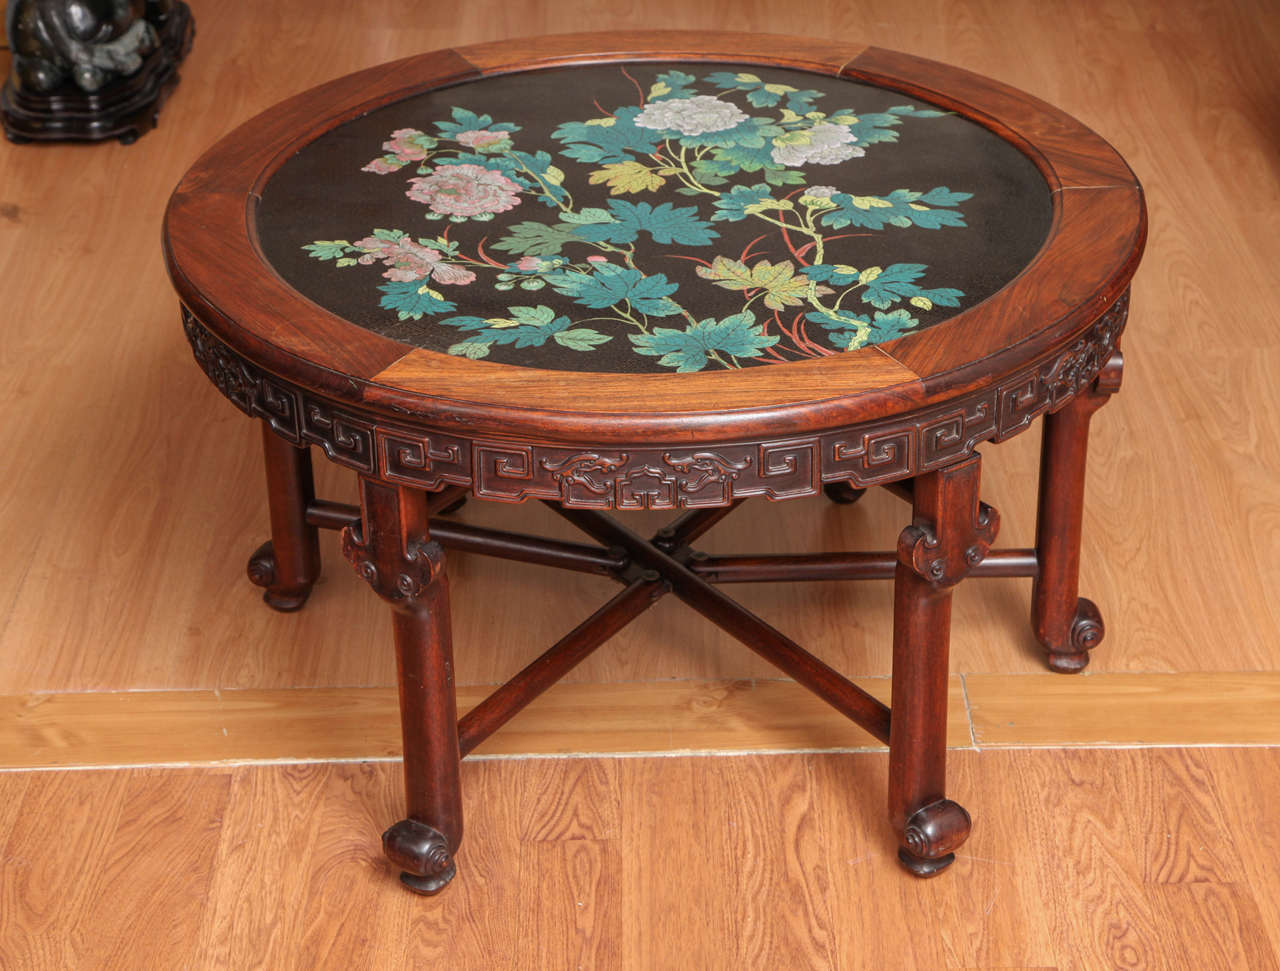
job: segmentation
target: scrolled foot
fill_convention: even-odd
[[[1105,627],[1098,608],[1093,602],[1085,598],[1079,598],[1075,616],[1070,627],[1069,646],[1070,650],[1058,652],[1050,649],[1047,659],[1048,666],[1057,673],[1077,673],[1083,670],[1089,662],[1089,652],[1100,643],[1105,635]]]
[[[866,489],[853,487],[849,482],[833,482],[826,484],[823,488],[824,493],[830,501],[841,504],[854,504],[865,494]]]
[[[916,876],[929,877],[938,874],[955,860],[954,852],[968,837],[972,824],[968,811],[951,800],[943,799],[917,810],[907,821],[903,836],[904,846],[899,849],[899,859],[903,866]]]
[[[393,825],[383,835],[384,853],[391,862],[402,869],[401,882],[416,894],[432,895],[443,889],[455,877],[457,868],[444,835],[430,826],[415,819],[405,819]]]
[[[301,608],[307,600],[311,591],[311,585],[287,589],[276,586],[277,576],[277,566],[272,541],[266,541],[249,558],[246,571],[249,579],[255,585],[266,588],[262,599],[272,608],[281,612],[292,612]]]

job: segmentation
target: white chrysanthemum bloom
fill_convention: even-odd
[[[639,127],[657,130],[676,130],[686,137],[731,129],[749,117],[735,105],[712,96],[700,95],[683,99],[674,99],[649,103],[634,119],[634,124]]]
[[[796,167],[808,164],[834,164],[865,155],[865,150],[853,144],[857,139],[848,128],[828,122],[819,122],[807,131],[808,141],[802,142],[775,144],[771,153],[772,159],[779,164]]]

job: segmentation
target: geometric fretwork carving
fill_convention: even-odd
[[[318,444],[332,461],[390,482],[432,491],[451,485],[470,487],[478,497],[508,501],[546,498],[574,508],[663,509],[723,506],[750,495],[789,498],[817,494],[826,482],[849,481],[857,488],[892,482],[948,465],[970,454],[980,442],[1004,440],[1087,389],[1113,357],[1128,314],[1127,292],[1069,347],[1026,368],[996,384],[891,420],[863,423],[817,435],[695,446],[648,446],[637,448],[572,448],[529,441],[463,437],[451,432],[403,426],[301,389],[244,360],[206,330],[184,306],[184,326],[198,363],[222,393],[244,412],[267,421],[276,433],[292,442]]]

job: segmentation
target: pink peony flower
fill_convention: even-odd
[[[510,139],[506,132],[499,132],[483,130],[479,131],[467,131],[457,134],[457,141],[462,144],[477,149],[482,149]]]
[[[388,174],[397,171],[403,166],[389,162],[383,157],[375,159],[363,166],[362,171],[370,172],[378,174]]]
[[[515,267],[522,271],[537,271],[543,262],[538,257],[526,256],[516,262]]]
[[[415,129],[404,128],[392,132],[390,140],[384,142],[382,147],[389,153],[394,155],[403,162],[419,161],[427,158],[427,149],[413,140],[426,138],[425,133]]]
[[[443,255],[440,251],[416,243],[407,236],[393,241],[370,236],[353,244],[365,253],[357,259],[359,264],[368,265],[380,261],[389,268],[382,274],[385,278],[399,282],[408,282],[429,277],[439,283],[461,285],[474,281],[475,275],[472,271],[443,262]]]
[[[494,214],[512,209],[519,203],[520,186],[500,173],[475,164],[464,163],[439,167],[425,177],[411,179],[406,195],[413,200],[427,204],[433,213],[450,216],[457,221],[467,217],[490,217]]]

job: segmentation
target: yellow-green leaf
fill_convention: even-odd
[[[931,310],[933,307],[933,302],[928,298],[921,296],[916,296],[909,299],[912,305],[924,310]]]
[[[608,164],[590,174],[589,179],[591,184],[607,184],[612,195],[650,191],[658,189],[665,184],[666,179],[655,171],[634,160],[629,160],[624,162]]]
[[[669,93],[672,89],[666,82],[658,81],[653,84],[648,95],[648,99],[653,99]]]
[[[859,283],[863,285],[873,281],[881,275],[882,271],[882,267],[877,266],[864,269],[859,276]]]
[[[852,266],[847,264],[836,264],[834,267],[834,271],[840,275],[849,276],[855,276],[859,274],[858,270]]]
[[[744,263],[718,255],[709,267],[698,267],[696,271],[698,275],[727,289],[764,290],[764,304],[771,309],[778,310],[804,303],[812,287],[814,293],[827,294],[833,292],[825,286],[814,286],[806,276],[796,276],[794,266],[789,260],[775,264],[762,259],[749,269]]]
[[[512,319],[498,318],[488,318],[485,322],[491,329],[502,329],[520,326],[520,322]]]
[[[761,79],[756,75],[748,73],[739,73],[735,75],[735,80],[740,83],[760,83]]]
[[[791,86],[773,83],[764,85],[764,90],[770,93],[780,95],[798,90]]]
[[[616,118],[612,116],[604,118],[590,119],[585,122],[586,125],[590,126],[613,127],[616,123]]]
[[[894,204],[884,198],[869,196],[851,196],[851,201],[854,206],[859,209],[866,210],[873,208],[890,208]]]
[[[554,166],[548,166],[543,173],[543,177],[547,183],[558,186],[562,184],[565,178],[565,173],[560,169]]]

